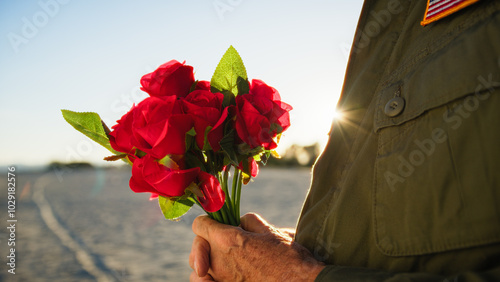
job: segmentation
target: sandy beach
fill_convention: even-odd
[[[89,169],[79,170],[65,169],[40,173],[16,172],[15,275],[9,273],[8,258],[10,251],[8,244],[10,234],[8,218],[7,187],[6,173],[0,179],[5,184],[0,196],[0,245],[1,255],[0,280],[5,281],[188,281],[191,270],[187,262],[193,237],[191,225],[195,217],[204,212],[195,206],[178,222],[164,220],[156,200],[150,202],[147,194],[135,194],[128,187],[130,169]],[[243,188],[242,205],[242,214],[250,211],[258,213],[275,225],[282,227],[294,227],[309,185],[311,171],[307,168],[268,168],[261,169],[260,175],[251,183]]]

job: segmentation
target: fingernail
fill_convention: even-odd
[[[199,269],[197,261],[195,261],[194,264],[194,269],[196,273],[198,276],[199,278]]]

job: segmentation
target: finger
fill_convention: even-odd
[[[192,269],[195,270],[194,265],[194,259],[197,252],[199,252],[199,247],[200,241],[199,243],[200,237],[199,236],[195,236],[195,237],[193,240],[193,241],[190,254],[189,257],[189,264]]]
[[[240,223],[241,221],[241,226],[244,230],[252,232],[261,233],[265,233],[273,231],[275,228],[257,214],[253,213],[248,213],[241,217]]]
[[[208,272],[210,264],[210,260],[209,256],[210,252],[210,246],[208,242],[200,236],[196,236],[193,241],[191,252],[189,258],[189,264],[192,269],[197,273],[199,277],[205,276]]]
[[[222,224],[212,219],[205,215],[206,216],[198,216],[194,221],[192,225],[192,229],[195,234],[201,237],[210,242],[212,238],[211,234],[234,228],[234,227],[228,225]]]
[[[214,281],[212,277],[209,275],[203,276],[205,277],[200,277],[193,271],[190,275],[190,282],[201,282]]]

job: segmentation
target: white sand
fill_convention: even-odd
[[[7,191],[0,192],[0,226],[6,226],[0,229],[0,281],[96,281],[97,277],[107,277],[111,280],[120,281],[188,281],[191,270],[188,264],[188,257],[193,236],[190,225],[196,216],[203,213],[201,209],[195,207],[178,222],[171,222],[164,219],[156,201],[149,201],[147,194],[135,194],[128,188],[129,170],[110,169],[104,170],[91,169],[80,171],[73,170],[31,174],[18,174],[17,182],[16,274],[12,275],[7,272],[8,239],[7,220]],[[242,205],[242,214],[249,211],[257,212],[272,223],[281,227],[294,227],[309,185],[310,177],[309,169],[290,169],[264,168],[254,182],[243,188]],[[40,215],[40,201],[33,201],[33,191],[44,187],[42,193],[60,231],[56,231],[46,223],[47,219]],[[7,183],[4,175],[0,181]]]

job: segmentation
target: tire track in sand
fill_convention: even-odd
[[[40,214],[44,222],[47,226],[59,239],[61,243],[74,253],[77,260],[85,271],[86,271],[95,278],[99,282],[115,281],[115,279],[97,266],[97,264],[90,253],[85,250],[70,234],[68,230],[61,225],[55,216],[53,211],[49,203],[44,196],[44,189],[50,182],[47,176],[44,175],[38,179],[34,185],[34,189],[32,199],[38,207],[40,211]]]

